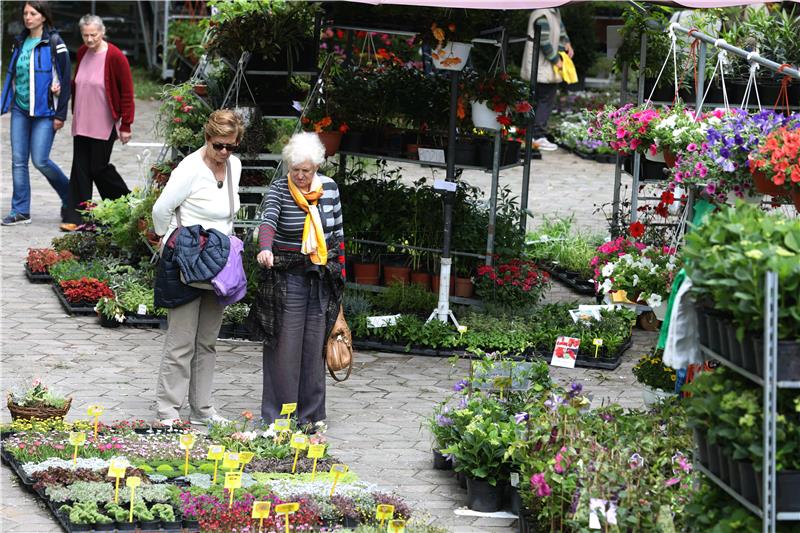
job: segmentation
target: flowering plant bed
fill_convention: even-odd
[[[66,297],[63,291],[59,285],[53,284],[52,288],[62,306],[67,313],[71,315],[92,315],[96,314],[95,307],[95,303],[84,303],[86,302],[75,304],[71,303]]]
[[[610,105],[597,112],[588,130],[590,136],[605,143],[614,151],[622,155],[630,154],[636,151],[643,153],[653,144],[653,137],[652,128],[660,116],[659,111],[652,108],[647,104],[635,107],[631,103],[619,108]]]
[[[484,265],[477,268],[475,282],[476,292],[483,300],[512,308],[524,307],[536,304],[549,288],[550,283],[549,274],[543,271],[532,261],[527,261],[519,259],[513,259],[505,263],[500,263],[495,266]]]
[[[74,259],[74,255],[69,250],[57,251],[49,248],[37,249],[29,248],[25,265],[27,270],[34,274],[47,274],[51,266],[61,261]]]

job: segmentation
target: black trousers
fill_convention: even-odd
[[[116,129],[113,127],[108,140],[95,139],[83,136],[75,136],[73,144],[73,160],[71,170],[69,195],[67,208],[64,214],[64,222],[79,224],[83,222],[77,209],[81,209],[81,203],[91,200],[95,184],[102,199],[116,199],[129,193],[130,191],[124,181],[110,161],[111,153],[117,136]]]
[[[320,421],[326,419],[325,400],[326,375],[323,348],[325,340],[326,317],[325,313],[329,297],[328,291],[320,282],[319,276],[312,274],[287,274],[287,291],[280,333],[270,342],[264,344],[263,357],[263,384],[261,414],[264,423],[271,423],[280,416],[282,403],[297,403],[297,419],[300,424]]]
[[[547,123],[554,108],[558,92],[559,84],[538,83],[536,87],[535,104],[535,112],[532,135],[533,140],[547,136]]]

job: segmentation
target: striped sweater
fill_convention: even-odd
[[[261,216],[263,221],[259,228],[259,250],[300,251],[304,224],[306,213],[297,206],[288,189],[288,176],[273,181],[267,194],[266,204]],[[338,256],[338,262],[344,265],[344,237],[342,212],[338,187],[334,180],[325,176],[319,176],[323,189],[323,195],[317,203],[324,230],[325,238],[327,242],[334,234],[340,244],[340,250],[328,250],[329,261]]]
[[[560,60],[559,51],[565,51],[567,45],[570,41],[563,23],[558,13],[558,16],[560,28],[558,29],[559,41],[558,49],[554,49],[552,45],[550,36],[551,30],[548,20],[544,15],[536,20],[536,25],[541,27],[541,36],[540,40],[541,46],[541,51],[547,60],[554,64]]]

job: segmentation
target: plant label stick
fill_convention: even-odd
[[[98,432],[99,416],[104,412],[104,408],[99,405],[89,405],[87,411],[87,415],[94,417],[94,441],[97,441]]]
[[[212,484],[216,484],[218,464],[219,460],[223,458],[225,449],[225,447],[221,445],[210,445],[208,451],[207,458],[214,461],[214,471]]]
[[[290,447],[295,449],[295,455],[292,470],[292,474],[296,473],[296,467],[299,455],[300,450],[306,449],[308,445],[308,440],[307,436],[301,433],[297,433],[291,436],[290,443]]]
[[[394,505],[384,504],[378,504],[376,507],[376,519],[380,521],[381,528],[383,528],[385,522],[392,519],[395,509]]]
[[[291,430],[291,422],[289,418],[284,419],[276,419],[274,422],[274,430],[279,433],[278,440],[279,443],[282,443],[283,438],[284,434]]]
[[[268,518],[271,510],[271,502],[265,501],[254,501],[253,504],[253,508],[251,518],[255,519],[259,519],[259,531],[263,530],[263,519]]]
[[[226,452],[223,459],[222,468],[224,470],[238,470],[240,462],[239,459],[239,454],[234,452]]]
[[[255,452],[239,452],[240,472],[243,472],[243,468],[255,457]]]
[[[405,524],[406,524],[405,520],[394,519],[388,522],[388,533],[405,533]]]
[[[285,514],[285,533],[289,533],[289,514],[296,512],[299,508],[300,503],[294,502],[289,503],[285,503],[281,504],[275,506],[275,510],[276,514]]]
[[[184,476],[188,476],[189,457],[191,449],[195,443],[196,437],[193,433],[189,433],[179,436],[179,447],[185,450],[185,455]]]
[[[82,431],[78,432],[70,432],[69,437],[69,444],[74,445],[73,460],[73,464],[76,465],[77,461],[78,447],[84,445],[86,440],[86,436],[85,432]]]
[[[313,463],[312,474],[312,481],[314,480],[316,471],[317,463],[318,459],[323,457],[324,455],[326,444],[317,444],[313,445],[308,445],[308,457],[314,459]]]
[[[129,518],[129,522],[133,523],[133,512],[135,491],[136,487],[140,486],[141,482],[141,478],[136,476],[131,476],[126,479],[126,486],[130,488],[130,503]]]
[[[340,477],[345,474],[348,470],[348,466],[343,464],[335,464],[331,466],[330,474],[333,475],[334,479],[331,489],[330,494],[331,498],[334,494],[334,491]]]
[[[283,403],[282,406],[281,412],[281,416],[286,415],[288,420],[290,418],[291,414],[295,412],[297,408],[297,403]]]
[[[229,498],[229,510],[232,506],[235,489],[241,487],[242,477],[242,473],[238,472],[227,472],[225,475],[224,488],[229,490],[230,497]]]
[[[603,339],[601,338],[596,338],[594,339],[593,340],[593,344],[595,347],[595,353],[594,357],[597,358],[599,349],[603,344]]]
[[[112,460],[109,466],[108,475],[110,477],[115,477],[115,488],[114,503],[118,503],[118,497],[120,478],[125,477],[127,466],[123,461],[118,461]]]

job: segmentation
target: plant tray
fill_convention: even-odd
[[[541,268],[551,274],[551,276],[568,286],[572,290],[582,295],[595,295],[595,289],[593,283],[569,275],[563,270],[554,265],[546,263],[540,263]]]
[[[34,484],[34,480],[25,473],[20,462],[10,454],[4,446],[0,452],[0,457],[2,457],[2,462],[8,465],[18,478],[26,490],[32,491],[32,485]]]
[[[27,263],[25,263],[24,268],[26,276],[31,283],[47,283],[52,282],[52,277],[47,273],[35,273],[31,271]]]
[[[63,292],[59,286],[54,283],[52,287],[62,306],[69,315],[95,315],[96,313],[93,306],[78,305],[74,305],[68,302]]]
[[[144,315],[126,314],[126,318],[120,325],[125,326],[147,329],[150,328],[167,329],[167,322],[166,318]]]

